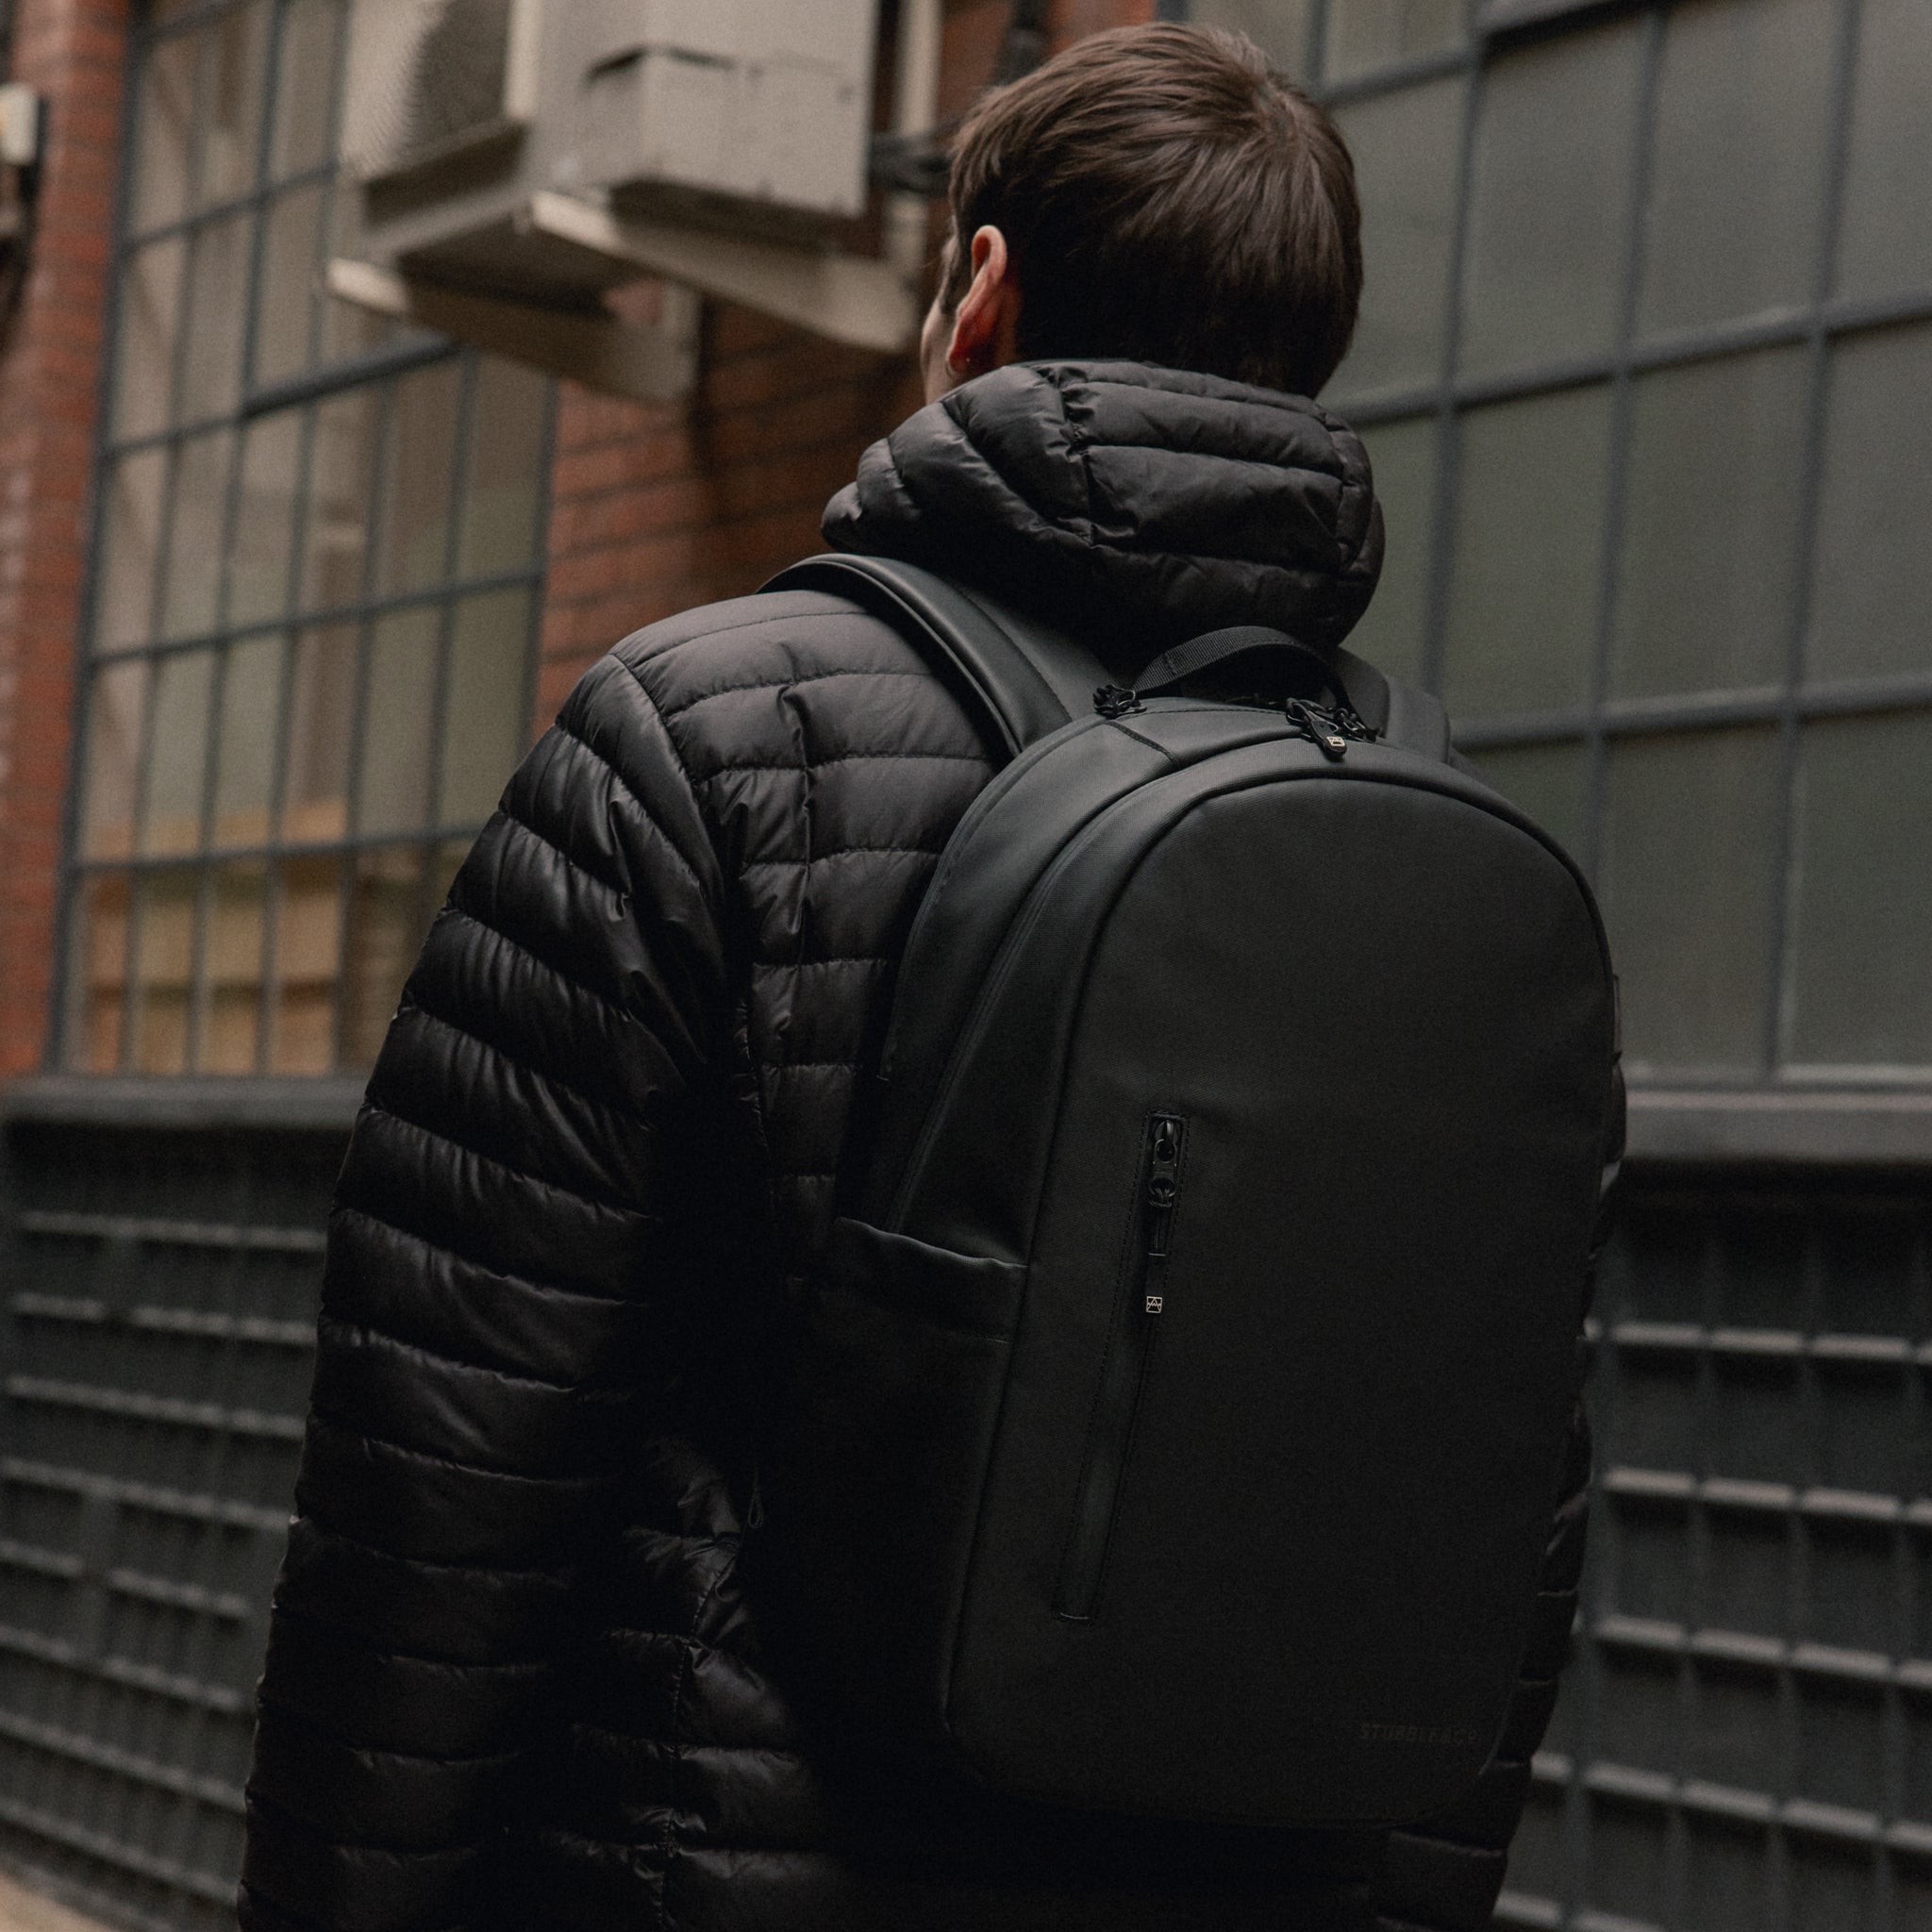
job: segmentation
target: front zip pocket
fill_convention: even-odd
[[[1123,1275],[1054,1602],[1055,1613],[1067,1621],[1089,1621],[1093,1617],[1158,1322],[1165,1311],[1167,1269],[1178,1200],[1187,1124],[1180,1116],[1162,1112],[1150,1117],[1141,1153],[1132,1257]]]

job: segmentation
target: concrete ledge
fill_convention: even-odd
[[[103,1077],[51,1074],[19,1079],[0,1093],[0,1119],[15,1122],[192,1130],[266,1129],[344,1132],[353,1124],[366,1083],[362,1077]]]
[[[1629,1095],[1629,1159],[1640,1163],[1860,1166],[1932,1169],[1932,1091],[1635,1090]],[[365,1086],[361,1077],[291,1078],[95,1077],[57,1074],[18,1079],[0,1095],[0,1119],[14,1122],[193,1130],[347,1131],[354,1122]]]
[[[1641,1163],[1932,1168],[1932,1091],[1779,1090],[1732,1092],[1633,1089],[1629,1096],[1628,1158]]]

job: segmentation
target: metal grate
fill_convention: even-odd
[[[1932,1446],[1925,1382],[1932,1364],[1931,1211],[1922,1183],[1857,1184],[1841,1176],[1792,1188],[1649,1183],[1633,1191],[1602,1283],[1594,1399],[1601,1474],[1580,1641],[1515,1855],[1500,1923],[1591,1931],[1907,1932],[1932,1923]]]
[[[178,1932],[233,1926],[231,1896],[242,1843],[242,1803],[267,1594],[281,1553],[308,1389],[324,1216],[342,1142],[340,1133],[161,1133],[40,1125],[15,1126],[5,1257],[7,1350],[0,1393],[0,1857],[115,1923]]]

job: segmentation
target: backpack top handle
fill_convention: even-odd
[[[1024,617],[987,594],[900,559],[829,552],[795,564],[770,579],[761,591],[815,590],[848,599],[900,631],[964,697],[993,751],[1004,761],[1074,719],[1090,715],[1094,689],[1111,680],[1101,661],[1075,639],[1031,617]],[[1285,632],[1263,625],[1241,625],[1205,634],[1171,649],[1148,666],[1133,688],[1138,695],[1152,695],[1223,661],[1257,649],[1301,653],[1345,699],[1368,728],[1390,742],[1441,762],[1450,757],[1450,728],[1438,700],[1415,687],[1391,679],[1353,652],[1340,648],[1331,660]]]
[[[1286,693],[1313,699],[1331,686],[1353,704],[1352,694],[1342,689],[1337,667],[1323,654],[1286,632],[1266,625],[1243,625],[1204,633],[1169,649],[1151,661],[1130,686],[1136,696],[1146,697],[1170,693],[1206,673],[1246,658],[1266,657],[1276,668],[1291,668],[1303,688]]]

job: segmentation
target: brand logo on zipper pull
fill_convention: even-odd
[[[1149,1294],[1144,1299],[1144,1312],[1150,1316],[1157,1316],[1161,1313],[1164,1306],[1164,1296],[1158,1294]]]

